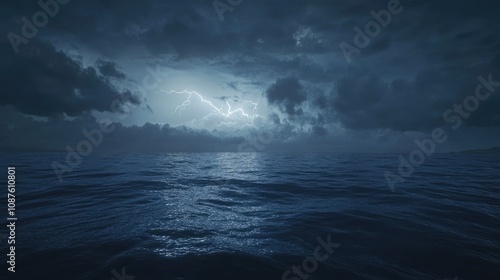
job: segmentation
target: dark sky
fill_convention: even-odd
[[[0,82],[3,88],[0,97],[0,151],[64,151],[68,145],[74,148],[87,137],[82,131],[95,131],[101,123],[112,124],[113,131],[103,132],[103,138],[93,148],[103,151],[239,151],[244,150],[270,151],[397,152],[415,149],[415,140],[428,137],[435,128],[443,127],[449,139],[437,148],[442,152],[500,146],[500,86],[500,39],[500,3],[496,1],[428,1],[392,0],[318,1],[290,0],[284,1],[254,0],[188,1],[42,0],[46,11],[35,1],[1,1]]]

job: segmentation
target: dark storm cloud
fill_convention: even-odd
[[[140,99],[129,91],[121,92],[110,83],[107,78],[121,73],[109,72],[111,67],[100,64],[99,68],[109,71],[100,76],[94,67],[85,67],[62,52],[57,51],[51,44],[33,40],[17,55],[13,55],[6,45],[2,43],[0,74],[0,82],[3,87],[3,92],[0,96],[0,105],[13,105],[18,111],[28,114],[47,117],[56,117],[64,115],[71,116],[77,116],[84,112],[95,110],[101,112],[112,111],[112,105],[115,100],[115,111],[122,111],[124,104],[140,105]]]
[[[443,67],[422,72],[417,75],[414,80],[398,79],[400,78],[385,80],[374,73],[360,71],[348,74],[337,81],[337,86],[332,92],[330,104],[335,111],[335,115],[346,127],[356,129],[366,129],[387,128],[397,130],[419,130],[423,131],[446,124],[442,116],[446,111],[453,108],[454,104],[463,104],[466,97],[475,94],[477,86],[481,84],[477,77],[481,76],[488,80],[488,76],[492,74],[492,80],[496,82],[500,81],[500,67],[498,58],[486,64],[477,66],[472,70]],[[483,127],[500,126],[500,95],[492,94],[489,98],[481,103],[479,109],[464,121],[470,126]],[[317,103],[320,108],[328,105],[328,97],[322,97],[321,101]]]
[[[324,127],[320,126],[314,126],[313,129],[314,134],[318,136],[325,136],[329,133],[328,132]]]
[[[279,79],[272,85],[267,89],[266,93],[266,97],[269,103],[278,107],[283,112],[287,114],[292,116],[297,115],[301,115],[303,112],[302,108],[298,107],[306,100],[306,93],[304,87],[300,83],[298,79],[294,77],[287,77]]]
[[[115,62],[105,61],[98,59],[96,63],[96,65],[99,71],[103,76],[120,79],[122,80],[126,78],[126,75],[118,69],[116,64]]]
[[[315,1],[304,3],[304,1],[254,1],[242,4],[232,12],[226,14],[224,23],[220,21],[213,7],[213,1],[134,1],[101,1],[93,0],[81,2],[73,1],[61,7],[59,12],[44,29],[45,34],[70,37],[85,45],[105,54],[114,54],[134,46],[143,46],[155,55],[168,54],[178,54],[181,58],[222,56],[233,53],[257,54],[261,52],[273,52],[277,50],[283,53],[293,53],[298,50],[308,53],[329,52],[336,46],[338,30],[336,24],[353,15],[351,4],[333,3],[326,1]],[[3,4],[9,16],[5,26],[12,30],[20,29],[18,18],[31,15],[41,8],[33,1],[22,0]],[[310,28],[314,35],[303,38],[301,46],[297,46],[293,34],[302,27]],[[357,10],[362,13],[361,7],[371,8],[370,1],[357,1]],[[322,35],[321,40],[315,35]]]
[[[113,130],[109,133],[103,133],[103,137],[98,145],[94,145],[93,150],[110,152],[167,152],[182,151],[186,152],[213,151],[237,151],[237,146],[245,140],[237,137],[217,137],[206,131],[199,131],[184,127],[172,127],[167,124],[163,125],[146,123],[145,125],[127,127],[117,123],[111,123],[108,127]],[[85,114],[71,121],[59,119],[52,119],[45,122],[38,122],[20,114],[11,108],[0,112],[0,129],[5,132],[0,139],[0,151],[56,151],[67,152],[67,145],[75,151],[79,142],[89,140],[82,131],[92,132],[101,128],[95,117]]]
[[[224,22],[220,21],[211,0],[175,1],[90,0],[86,1],[70,1],[29,43],[20,46],[20,54],[16,57],[8,41],[2,41],[0,81],[5,87],[0,99],[0,105],[14,105],[20,112],[42,116],[85,116],[87,111],[109,111],[112,101],[119,98],[122,110],[126,104],[139,104],[140,100],[124,88],[130,69],[117,67],[132,61],[153,60],[164,66],[186,70],[197,67],[209,74],[213,70],[254,83],[256,95],[264,91],[269,104],[283,112],[279,116],[271,111],[269,119],[287,138],[300,128],[305,128],[314,137],[331,135],[331,125],[341,124],[345,128],[357,132],[352,135],[368,135],[367,130],[386,129],[393,131],[425,131],[443,124],[442,114],[449,108],[474,92],[478,76],[492,74],[494,80],[500,80],[500,2],[491,0],[465,1],[400,1],[405,8],[401,14],[393,15],[390,23],[348,64],[339,46],[342,41],[352,43],[355,35],[354,26],[362,28],[373,18],[369,11],[385,9],[389,0],[360,0],[346,1],[314,0],[269,1],[265,0],[245,1],[231,12],[226,12]],[[21,0],[1,3],[0,20],[2,33],[21,32],[21,16],[29,17],[40,8],[35,1]],[[499,96],[494,93],[465,123],[470,127],[500,127]],[[163,135],[157,143],[173,130],[147,126],[117,129],[119,135],[136,139],[133,135]],[[55,49],[50,43],[42,44],[36,39],[47,40],[60,49],[75,48],[80,55],[92,54],[91,61],[99,57],[95,67],[87,67]],[[240,83],[229,80],[218,81],[232,91],[248,91]],[[78,122],[49,123],[45,124],[32,123],[32,127],[48,125],[83,125]],[[184,132],[183,141],[189,142],[190,137],[208,139],[193,132]],[[236,99],[236,96],[220,96],[221,100]],[[119,91],[113,84],[122,80]],[[80,135],[79,131],[66,131]]]
[[[154,0],[137,2],[132,0],[118,1],[113,0],[103,1],[92,0],[83,2],[73,1],[62,7],[60,13],[52,19],[46,29],[48,34],[72,36],[82,44],[108,54],[122,51],[133,46],[143,46],[155,55],[168,54],[177,54],[182,58],[201,57],[210,58],[221,57],[233,53],[258,55],[265,53],[298,54],[334,53],[340,55],[339,42],[352,40],[355,34],[353,30],[354,26],[361,26],[373,19],[370,14],[371,10],[379,11],[387,6],[388,0],[329,1],[325,0],[307,1],[296,0],[290,1],[254,1],[241,4],[232,12],[226,13],[224,22],[220,22],[211,1],[164,1]],[[434,34],[445,35],[470,20],[480,19],[493,32],[496,20],[494,10],[499,6],[498,2],[482,0],[472,5],[466,1],[459,1],[452,4],[433,1],[423,1],[411,2],[400,0],[405,9],[401,15],[393,16],[393,20],[361,55],[367,55],[379,53],[389,49],[396,42],[427,43],[425,39]],[[9,14],[9,27],[15,28],[20,22],[13,23],[22,16],[29,16],[39,8],[35,1],[7,1],[4,8]],[[301,40],[302,44],[297,45],[294,35],[298,30],[308,30],[312,32]],[[486,38],[492,34],[484,34],[482,38]]]

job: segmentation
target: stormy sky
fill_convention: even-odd
[[[259,151],[328,152],[399,152],[414,149],[416,139],[428,138],[434,129],[443,127],[449,137],[437,149],[442,152],[500,146],[500,54],[500,4],[496,1],[356,0],[352,1],[302,0],[274,1],[266,0],[176,1],[54,0],[30,1],[21,0],[1,2],[0,77],[0,151],[64,151],[99,131],[103,134],[94,145],[96,150],[118,152]]]

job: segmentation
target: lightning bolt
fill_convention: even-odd
[[[189,91],[185,90],[181,91],[176,91],[172,90],[170,91],[160,90],[160,92],[168,94],[179,94],[177,95],[187,94],[187,99],[180,105],[176,108],[173,114],[178,113],[180,116],[184,110],[190,105],[193,96],[197,96],[200,100],[208,105],[208,106],[214,111],[205,117],[218,114],[224,117],[228,118],[233,115],[238,113],[247,118],[254,120],[257,115],[255,113],[258,105],[259,104],[251,101],[244,101],[243,104],[251,104],[253,107],[252,112],[252,116],[248,113],[241,107],[234,109],[232,107],[228,101],[225,102],[227,106],[227,110],[224,110],[224,103],[221,104],[220,108],[216,106],[210,101],[205,98],[200,94],[195,91]]]

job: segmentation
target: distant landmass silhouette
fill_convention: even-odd
[[[465,150],[457,153],[464,154],[500,154],[500,147],[492,147],[494,148],[485,149],[481,149]]]

